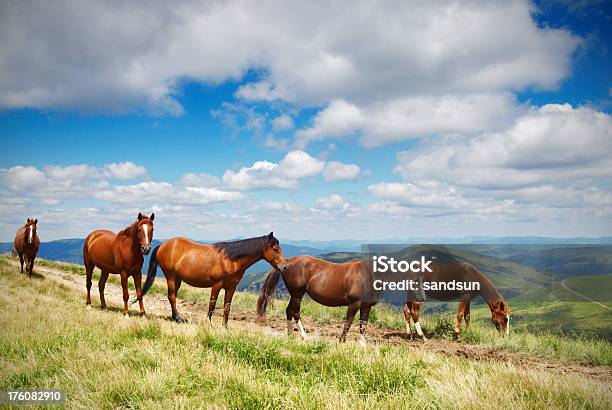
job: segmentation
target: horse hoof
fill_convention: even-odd
[[[180,324],[184,323],[184,320],[182,318],[178,317],[175,319],[176,323]]]
[[[145,313],[147,312],[143,311],[141,313],[140,311],[140,316],[143,317],[147,314]]]
[[[128,313],[124,313],[123,316],[125,318],[129,318],[129,314]]]

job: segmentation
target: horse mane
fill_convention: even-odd
[[[118,232],[117,236],[125,236],[129,238],[132,237],[133,234],[139,221],[138,220]]]
[[[227,242],[222,242],[214,243],[213,246],[217,249],[222,250],[229,259],[236,260],[246,257],[261,255],[265,247],[278,243],[278,239],[274,238],[270,239],[269,235],[263,235],[265,236]]]

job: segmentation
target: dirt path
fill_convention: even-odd
[[[612,367],[598,366],[586,366],[578,363],[564,362],[478,345],[473,345],[442,339],[429,339],[425,342],[418,340],[408,340],[403,332],[391,329],[368,327],[368,343],[401,345],[409,348],[451,356],[463,357],[469,360],[502,362],[511,364],[518,367],[578,375],[610,382],[612,381]],[[230,320],[230,326],[257,328],[267,334],[282,335],[286,334],[286,319],[276,316],[268,316],[266,325],[260,323],[255,312],[232,309],[232,318],[234,325]],[[84,278],[58,269],[40,266],[36,266],[35,271],[47,278],[51,279],[81,293],[84,301],[85,297]],[[302,318],[310,339],[337,340],[342,330],[343,323],[339,321],[321,325]],[[160,295],[148,294],[145,299],[146,315],[170,318],[170,308],[167,299]],[[183,317],[189,321],[197,323],[204,322],[207,314],[207,307],[195,302],[177,301],[177,306]],[[121,287],[108,282],[105,291],[106,301],[110,308],[122,308],[123,304]],[[356,341],[358,337],[358,326],[353,325],[348,338]],[[92,285],[92,300],[98,300],[97,284]],[[220,321],[222,309],[217,309],[213,321]],[[130,305],[131,312],[137,312],[137,305]],[[10,260],[11,265],[18,267],[18,262]]]
[[[612,308],[609,307],[593,299],[574,290],[568,287],[565,283],[567,279],[563,279],[565,280],[561,281],[561,285],[565,290],[570,292],[585,300],[593,303],[607,310],[612,311]]]

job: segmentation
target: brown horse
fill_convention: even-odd
[[[450,264],[431,264],[432,272],[423,272],[421,280],[425,282],[441,284],[454,281],[473,284],[478,283],[478,289],[462,290],[426,290],[424,294],[438,300],[460,300],[454,330],[455,338],[458,338],[461,331],[461,319],[465,320],[466,330],[469,326],[470,318],[470,301],[481,295],[489,307],[492,315],[492,321],[498,331],[503,335],[509,335],[510,310],[506,301],[488,278],[472,265],[465,263],[454,263]],[[404,309],[407,335],[411,338],[410,319],[414,321],[416,331],[421,338],[426,339],[419,323],[420,307],[422,303],[414,298],[409,292]],[[477,286],[469,286],[475,288]]]
[[[220,289],[224,289],[223,325],[227,326],[232,298],[238,284],[247,269],[252,265],[262,259],[271,264],[274,268],[284,270],[286,262],[278,241],[272,233],[265,236],[230,242],[221,242],[209,245],[204,245],[181,237],[170,239],[154,249],[150,260],[146,282],[143,289],[143,295],[151,288],[156,276],[157,266],[160,266],[167,280],[168,298],[172,311],[172,318],[179,323],[183,322],[176,308],[176,295],[183,281],[192,286],[203,288],[212,287],[207,318],[211,321]]]
[[[21,268],[21,272],[23,273],[24,263],[25,263],[28,276],[32,275],[35,258],[39,248],[40,242],[37,232],[37,219],[32,219],[28,218],[25,225],[17,231],[14,241],[13,255],[17,254],[19,256]]]
[[[377,295],[366,295],[367,289],[373,289],[371,270],[367,261],[355,260],[342,263],[333,263],[311,256],[297,256],[287,260],[286,270],[282,272],[275,269],[269,272],[262,286],[257,304],[257,312],[262,320],[265,316],[265,312],[269,299],[276,289],[281,273],[290,295],[290,300],[286,309],[287,327],[288,334],[293,334],[294,328],[291,320],[294,319],[303,339],[307,336],[300,318],[300,310],[301,300],[306,292],[314,301],[326,306],[348,306],[344,328],[340,337],[341,342],[346,342],[346,336],[358,310],[360,311],[360,343],[365,346],[365,333],[370,311],[377,300]]]
[[[120,274],[123,291],[124,309],[124,315],[128,317],[128,278],[132,275],[138,299],[140,306],[140,316],[144,315],[145,311],[142,299],[141,286],[141,269],[144,261],[143,256],[148,254],[151,249],[151,242],[153,238],[153,228],[154,214],[148,217],[139,213],[136,222],[122,230],[118,234],[105,230],[97,230],[90,233],[85,240],[83,250],[83,258],[86,271],[87,305],[91,305],[90,290],[91,290],[93,269],[97,266],[101,271],[101,276],[98,283],[100,298],[101,308],[105,310],[106,306],[104,295],[104,289],[109,273]]]

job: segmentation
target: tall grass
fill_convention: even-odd
[[[365,352],[352,342],[341,345],[327,341],[305,342],[283,336],[263,335],[257,326],[245,324],[228,331],[191,323],[181,325],[159,318],[124,317],[116,312],[85,308],[81,295],[49,279],[28,279],[0,259],[0,376],[0,389],[63,388],[70,407],[99,408],[166,408],[170,407],[271,408],[465,408],[469,407],[550,408],[608,408],[612,406],[609,382],[586,380],[576,376],[521,369],[502,363],[477,362],[394,346],[370,346]]]
[[[565,361],[577,362],[587,365],[597,365],[612,366],[612,344],[603,338],[581,335],[579,328],[572,332],[553,332],[551,323],[548,328],[543,325],[547,320],[561,323],[572,322],[574,313],[581,318],[580,325],[586,325],[587,310],[591,311],[590,316],[599,318],[603,317],[592,312],[599,307],[585,302],[556,302],[541,306],[522,305],[513,310],[514,318],[511,322],[511,337],[500,338],[490,321],[490,313],[486,305],[472,307],[472,322],[470,328],[462,334],[462,342],[467,343],[488,346],[492,348],[525,353]],[[306,324],[313,322],[324,325],[344,320],[346,308],[332,308],[323,306],[305,297],[302,303],[301,310],[303,320]],[[404,315],[400,308],[380,303],[371,312],[369,323],[376,328],[405,330]],[[441,314],[423,315],[420,321],[426,334],[438,338],[453,339],[454,314],[442,313]],[[232,312],[254,311],[258,294],[250,292],[235,292],[232,304]],[[179,298],[186,301],[198,303],[204,306],[208,305],[211,290],[194,288],[186,285],[179,290]],[[39,265],[61,270],[76,277],[82,276],[83,284],[85,272],[83,266],[60,262],[40,260]],[[284,317],[288,300],[283,298],[272,300],[267,314]],[[167,291],[165,279],[159,276],[149,292],[158,295],[166,295]],[[108,282],[120,287],[120,281],[118,275],[110,275]],[[94,281],[100,277],[97,268],[94,272]],[[133,285],[130,281],[131,294],[135,295]],[[93,296],[94,305],[98,294],[95,290]],[[536,333],[533,327],[542,327]],[[607,327],[612,327],[612,323],[608,323]]]

